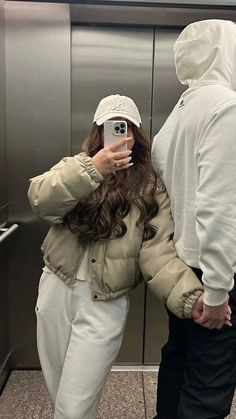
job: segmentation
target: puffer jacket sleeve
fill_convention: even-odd
[[[97,171],[90,158],[85,153],[81,153],[72,157],[65,157],[48,171],[38,176],[31,179],[31,183],[28,192],[28,197],[33,210],[38,216],[51,224],[58,224],[62,222],[65,215],[75,207],[79,200],[86,197],[98,187],[103,179],[103,176]]]
[[[139,266],[145,281],[147,281],[151,291],[159,297],[175,315],[181,318],[190,318],[193,305],[204,290],[201,283],[190,268],[178,257],[172,241],[174,227],[171,214],[169,197],[161,180],[158,183],[157,198],[159,206],[159,211],[156,217],[151,220],[151,224],[157,227],[157,232],[153,239],[147,241],[143,241],[140,251],[139,260]]]

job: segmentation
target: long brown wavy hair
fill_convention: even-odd
[[[71,231],[79,236],[80,240],[87,241],[95,241],[108,239],[125,236],[127,229],[124,219],[131,209],[131,204],[135,205],[139,208],[140,214],[136,224],[143,232],[143,240],[151,239],[156,234],[157,230],[149,221],[158,213],[159,207],[155,195],[157,180],[156,174],[152,167],[150,155],[151,148],[150,141],[142,129],[132,125],[133,133],[135,141],[132,151],[132,162],[135,164],[127,169],[104,175],[104,179],[100,186],[85,199],[81,200],[71,212],[67,214],[65,221],[67,222]],[[103,127],[97,126],[95,122],[87,138],[83,144],[83,150],[88,156],[93,157],[103,146],[102,133]]]

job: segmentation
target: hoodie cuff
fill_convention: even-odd
[[[208,305],[209,306],[218,306],[224,303],[226,300],[228,296],[228,292],[224,290],[220,289],[216,290],[205,285],[204,286],[204,303]]]

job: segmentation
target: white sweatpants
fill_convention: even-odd
[[[101,394],[105,379],[113,364],[119,351],[122,341],[129,304],[128,295],[109,301],[92,301],[90,291],[90,285],[88,281],[77,281],[72,289],[65,285],[63,281],[45,267],[39,283],[39,293],[36,306],[37,322],[37,343],[40,362],[47,387],[50,394],[55,403],[55,419],[95,419]]]

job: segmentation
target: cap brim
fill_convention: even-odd
[[[109,113],[101,117],[96,120],[93,121],[99,126],[101,126],[105,121],[115,117],[122,117],[130,121],[136,125],[138,127],[140,127],[141,123],[131,116],[125,113],[119,112],[116,113],[114,112],[110,113],[109,115]]]

